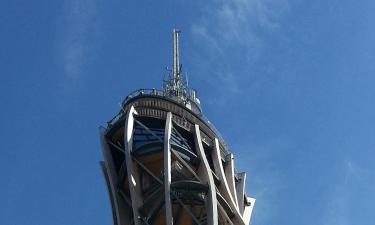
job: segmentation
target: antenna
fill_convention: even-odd
[[[188,90],[188,83],[187,74],[184,75],[182,72],[182,66],[180,63],[179,38],[181,31],[174,28],[172,34],[172,41],[173,39],[172,48],[172,69],[167,68],[167,73],[163,80],[163,96],[164,96],[179,102],[185,104],[186,107],[196,112],[201,113],[200,103],[198,99],[194,90]]]
[[[176,29],[173,29],[173,72],[173,82],[172,80],[173,89],[178,92],[180,88],[179,86],[181,85],[180,74],[181,69],[180,60],[180,50],[179,41],[180,31]]]
[[[173,29],[173,75],[174,83],[177,87],[180,77],[180,71],[179,54],[179,35],[180,31],[176,29]]]
[[[172,62],[172,69],[169,73],[167,80],[164,80],[164,89],[163,87],[164,94],[170,97],[174,97],[179,99],[182,100],[186,100],[188,97],[186,81],[185,81],[183,76],[181,72],[182,64],[181,66],[179,56],[180,56],[179,47],[179,38],[180,30],[176,29],[173,29],[172,37],[173,41],[172,56],[173,61]]]

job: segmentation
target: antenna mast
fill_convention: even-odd
[[[180,31],[176,29],[173,29],[173,79],[176,87],[177,89],[180,78],[180,72],[179,53],[179,35]]]
[[[164,80],[164,88],[163,86],[164,95],[175,98],[185,101],[188,97],[188,93],[186,81],[183,76],[181,72],[181,66],[179,56],[180,58],[179,45],[179,38],[180,30],[174,29],[173,30],[172,37],[173,41],[173,45],[172,58],[173,59],[172,66],[172,70],[169,74],[167,80]]]
[[[182,67],[180,63],[179,40],[180,30],[176,29],[173,29],[172,36],[173,43],[172,52],[172,68],[171,70],[167,68],[167,73],[163,81],[163,96],[174,100],[185,105],[189,109],[190,109],[199,114],[201,114],[202,111],[200,107],[200,102],[196,95],[195,90],[189,90],[188,87],[187,75],[184,75],[181,70]]]

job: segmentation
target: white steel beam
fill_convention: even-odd
[[[236,224],[240,224],[244,225],[245,224],[242,217],[242,214],[237,206],[233,196],[232,195],[227,181],[225,175],[222,163],[220,152],[219,142],[217,138],[214,139],[214,144],[212,154],[212,158],[214,166],[215,171],[222,183],[220,184],[218,188],[221,194],[229,204],[230,206],[233,210],[236,218],[235,217]]]
[[[172,126],[172,114],[173,113],[169,112],[167,114],[165,126],[164,141],[164,179],[165,211],[166,221],[167,223],[172,225],[173,224],[172,211],[172,207],[170,194],[171,174],[171,147],[170,143]]]
[[[232,153],[230,153],[227,157],[229,156],[229,160],[228,158],[226,159],[225,172],[226,178],[230,191],[237,206],[238,207],[237,195],[236,193],[234,167],[234,158]]]
[[[241,214],[243,214],[244,210],[244,203],[245,193],[245,189],[246,173],[242,172],[237,174],[239,178],[239,181],[236,187],[236,191],[238,199],[238,206]]]
[[[140,218],[138,210],[142,204],[142,200],[140,186],[140,181],[138,171],[135,167],[133,162],[131,152],[132,154],[133,130],[134,122],[134,118],[133,114],[137,113],[132,105],[127,113],[126,120],[124,126],[124,136],[125,156],[129,185],[130,195],[131,197],[134,220],[134,225],[141,225]]]
[[[227,225],[229,224],[230,225],[234,225],[233,223],[226,213],[224,209],[220,204],[219,202],[218,205],[218,209],[220,213],[220,214],[224,220],[223,222]]]
[[[116,198],[118,196],[114,196],[114,194],[111,187],[111,184],[107,167],[106,168],[106,164],[104,161],[100,161],[100,165],[102,169],[103,175],[105,179],[106,183],[107,191],[108,191],[109,197],[111,204],[113,219],[113,223],[114,225],[118,225],[120,221],[118,217],[118,206]]]
[[[129,216],[126,212],[130,209],[119,199],[117,192],[118,182],[117,173],[114,164],[109,145],[105,135],[106,130],[102,127],[99,128],[101,145],[104,158],[104,162],[101,165],[103,170],[104,176],[108,179],[107,183],[108,191],[111,196],[112,202],[114,207],[113,209],[116,217],[117,221],[114,221],[114,224],[121,225],[125,225],[129,220]]]
[[[256,199],[254,198],[247,197],[247,201],[251,203],[250,204],[249,206],[245,206],[245,208],[243,216],[245,223],[248,224],[250,223],[250,221],[253,209]]]
[[[207,194],[207,203],[206,207],[207,219],[208,225],[218,225],[218,211],[217,207],[218,203],[216,197],[216,190],[213,177],[211,171],[208,161],[206,157],[202,143],[200,132],[199,125],[195,124],[195,142],[196,150],[198,153],[201,159],[201,163],[199,169],[199,174],[201,177],[203,182],[207,182],[209,187],[209,190]]]

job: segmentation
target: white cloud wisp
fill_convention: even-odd
[[[235,0],[231,1],[219,0],[213,0],[207,2],[202,8],[202,15],[191,27],[193,38],[203,53],[198,57],[200,62],[207,62],[202,66],[214,71],[207,72],[206,80],[213,80],[213,78],[218,81],[218,86],[226,88],[226,93],[232,95],[239,94],[240,87],[244,85],[243,80],[243,76],[247,76],[251,68],[251,64],[258,58],[261,53],[263,42],[262,34],[275,32],[280,29],[281,25],[279,21],[282,16],[288,11],[290,7],[287,0]]]

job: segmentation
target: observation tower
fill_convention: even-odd
[[[172,68],[164,79],[163,90],[151,89],[140,89],[128,95],[122,103],[119,113],[107,123],[106,127],[100,127],[100,137],[103,155],[103,159],[100,163],[108,189],[111,204],[114,225],[249,225],[255,199],[248,196],[245,190],[246,173],[236,171],[233,156],[220,134],[210,122],[203,115],[199,100],[194,90],[188,89],[179,60],[179,39],[180,31],[173,29],[173,59]]]

